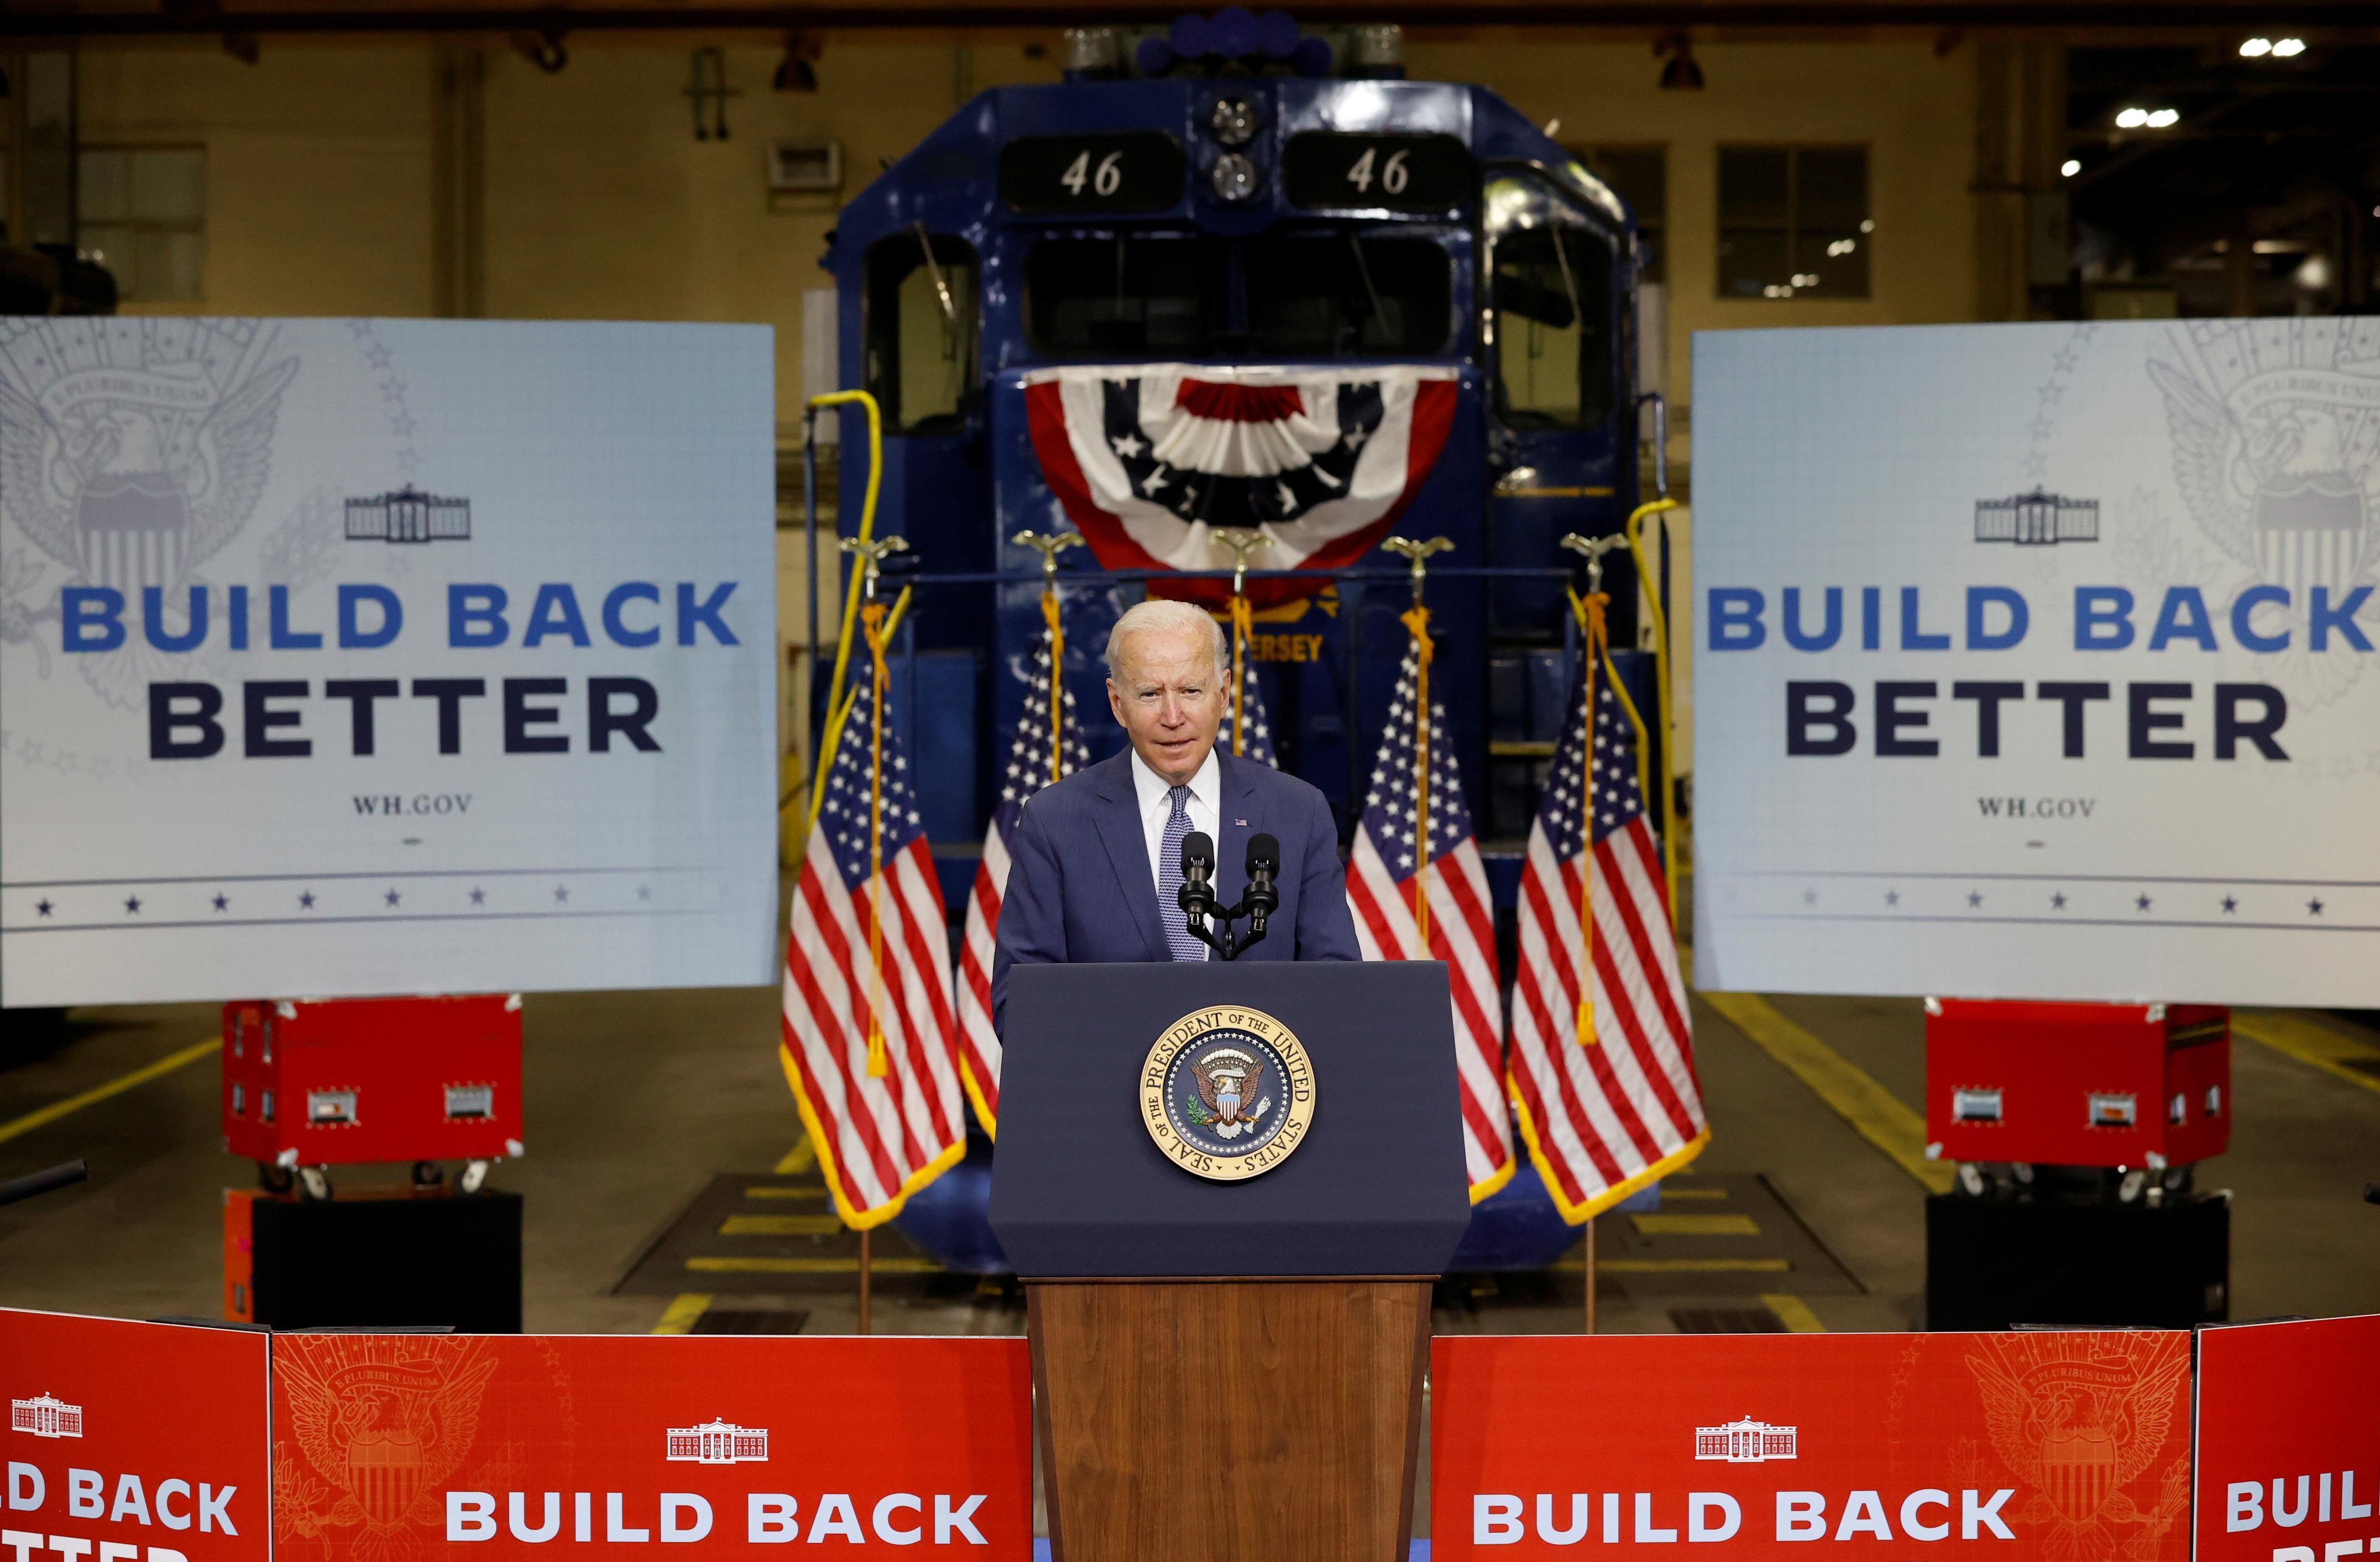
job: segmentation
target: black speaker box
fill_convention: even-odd
[[[2228,1198],[2221,1194],[2167,1196],[2159,1205],[2113,1201],[1974,1197],[1950,1193],[1926,1200],[1926,1324],[1932,1330],[1994,1330],[2026,1325],[2187,1327],[2228,1319]]]
[[[332,1326],[448,1326],[460,1333],[520,1333],[522,1328],[521,1241],[523,1200],[517,1193],[484,1191],[471,1194],[358,1196],[321,1200],[257,1198],[252,1210],[254,1321],[279,1329]]]

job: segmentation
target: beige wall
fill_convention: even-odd
[[[84,51],[79,74],[82,144],[203,145],[208,154],[204,299],[180,312],[421,315],[432,309],[430,223],[431,103],[428,48],[276,49],[252,67],[209,45]]]
[[[1696,330],[1947,321],[1974,319],[1973,117],[1975,67],[1972,43],[1938,56],[1928,42],[1715,43],[1695,48],[1707,85],[1699,91],[1662,91],[1658,85],[1661,64],[1645,44],[1568,42],[1518,35],[1467,42],[1415,42],[1407,51],[1413,75],[1486,84],[1538,124],[1560,117],[1559,139],[1567,144],[1666,145],[1668,156],[1667,271],[1672,400],[1690,402],[1690,336]],[[1717,148],[1721,144],[1867,144],[1871,198],[1876,224],[1869,300],[1724,300],[1717,295]]]
[[[1691,333],[1698,329],[1945,321],[1974,318],[1974,46],[1938,55],[1926,41],[1704,44],[1697,52],[1709,84],[1700,92],[1658,91],[1659,63],[1644,45],[1514,34],[1410,44],[1413,75],[1485,83],[1539,123],[1559,116],[1562,140],[1668,147],[1671,384],[1686,401]],[[835,138],[844,144],[846,195],[932,129],[973,90],[1056,78],[1052,60],[1026,58],[1023,40],[836,34],[818,64],[820,93],[772,93],[773,47],[726,49],[732,139],[702,143],[691,136],[686,44],[574,39],[567,68],[548,75],[499,42],[488,45],[485,92],[485,298],[492,316],[759,321],[778,328],[782,419],[790,422],[799,390],[800,292],[825,282],[816,266],[837,203],[829,196],[769,199],[763,183],[763,149],[777,138]],[[261,63],[248,67],[212,46],[91,48],[82,56],[82,130],[87,142],[203,143],[210,153],[206,309],[222,312],[425,314],[433,309],[432,51],[426,42],[346,46],[268,42]],[[1752,301],[1716,297],[1716,147],[1734,142],[1861,142],[1870,147],[1875,242],[1871,299]]]

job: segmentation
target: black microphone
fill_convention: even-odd
[[[1215,911],[1215,898],[1212,884],[1214,848],[1211,838],[1203,832],[1192,831],[1183,841],[1181,863],[1183,882],[1177,893],[1177,902],[1185,914],[1189,932],[1212,947],[1214,940],[1206,925],[1206,918]]]
[[[1277,840],[1271,833],[1257,833],[1249,840],[1245,865],[1248,885],[1244,900],[1250,921],[1250,943],[1264,936],[1268,915],[1280,905],[1275,881],[1280,868],[1280,851]]]

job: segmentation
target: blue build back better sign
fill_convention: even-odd
[[[775,976],[772,333],[761,327],[353,321],[59,319],[0,322],[0,999],[15,1004],[762,983]]]
[[[1696,979],[1706,988],[2369,1006],[2380,998],[2380,322],[2311,319],[1698,333],[1695,344],[1694,672]]]

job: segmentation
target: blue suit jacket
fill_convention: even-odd
[[[1010,843],[1012,861],[998,927],[992,989],[995,1025],[1002,1025],[1008,970],[1015,963],[1171,961],[1127,750],[1038,792],[1027,801]],[[1245,844],[1254,834],[1270,832],[1281,844],[1280,906],[1269,919],[1267,937],[1241,958],[1359,961],[1361,954],[1346,897],[1334,823],[1323,795],[1313,785],[1266,765],[1217,751],[1220,777],[1216,892],[1222,906],[1235,904],[1245,890]]]

